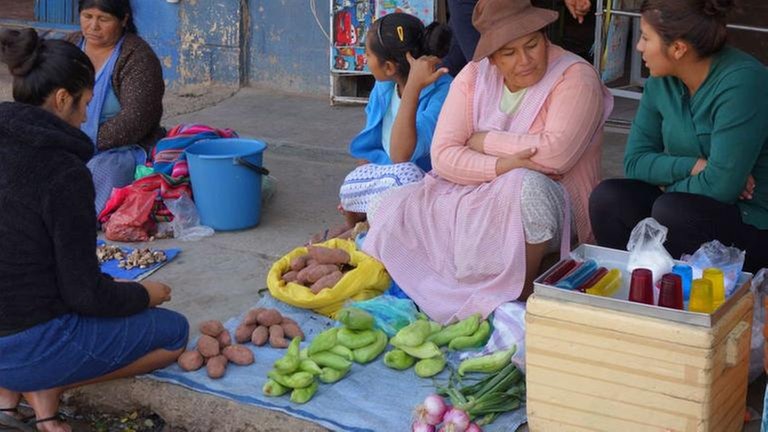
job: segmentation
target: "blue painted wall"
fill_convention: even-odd
[[[162,63],[166,86],[170,88],[214,82],[218,84],[240,85],[240,2],[236,0],[213,1],[205,0],[182,0],[178,3],[170,3],[160,0],[132,0],[135,21],[140,34],[154,49]]]
[[[318,18],[324,29],[328,32],[329,20],[329,0],[250,0],[250,34],[248,38],[250,42],[248,72],[250,83],[290,91],[317,94],[328,94],[329,86],[329,42],[321,31],[310,9],[310,1],[316,1]]]
[[[327,94],[329,87],[328,41],[320,29],[312,13],[309,0],[182,0],[178,3],[170,3],[160,0],[132,0],[136,24],[142,37],[153,47],[162,63],[167,87],[171,88],[189,85],[212,83],[238,86],[243,81],[283,90],[316,94]],[[316,0],[318,20],[327,32],[329,24],[329,0]]]
[[[162,1],[140,0],[132,0],[132,6],[134,13],[134,19],[141,37],[145,39],[152,47],[159,58],[163,67],[163,73],[165,81],[167,87],[172,87],[179,84],[179,73],[180,53],[178,32],[179,34],[179,4],[173,4]]]

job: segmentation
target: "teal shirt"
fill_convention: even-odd
[[[732,47],[726,47],[713,57],[709,74],[692,98],[682,81],[673,77],[651,78],[646,82],[644,93],[631,129],[624,160],[626,177],[665,187],[666,191],[700,194],[728,204],[736,203],[741,211],[743,221],[761,229],[768,229],[768,70],[753,57]],[[751,200],[738,200],[751,173],[757,183]],[[708,160],[706,169],[694,177],[689,174],[699,157]]]

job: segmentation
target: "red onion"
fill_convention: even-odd
[[[482,429],[475,423],[470,423],[465,432],[482,432]]]
[[[435,426],[424,423],[417,421],[412,424],[412,432],[435,432]]]
[[[445,413],[443,420],[444,424],[440,431],[451,432],[466,432],[470,422],[468,414],[460,409],[452,408]]]
[[[430,394],[421,405],[417,406],[415,416],[416,414],[416,421],[419,422],[435,426],[441,423],[443,417],[448,409],[448,407],[442,397],[436,394]]]

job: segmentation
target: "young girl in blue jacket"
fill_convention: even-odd
[[[366,108],[366,127],[350,142],[350,152],[361,164],[346,177],[340,191],[341,207],[346,219],[348,229],[366,218],[371,203],[383,191],[421,180],[426,172],[431,170],[430,147],[438,116],[449,89],[451,81],[447,68],[439,67],[440,60],[449,50],[451,34],[447,26],[435,22],[425,27],[417,17],[403,13],[392,13],[379,18],[371,27],[366,36],[366,56],[368,66],[376,81]]]

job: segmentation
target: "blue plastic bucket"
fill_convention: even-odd
[[[263,153],[267,145],[259,140],[232,138],[224,139],[203,140],[188,147],[185,152],[187,157],[195,203],[203,225],[209,226],[216,230],[222,231],[246,229],[257,225],[260,220],[262,175],[268,175],[268,171],[262,167]]]

